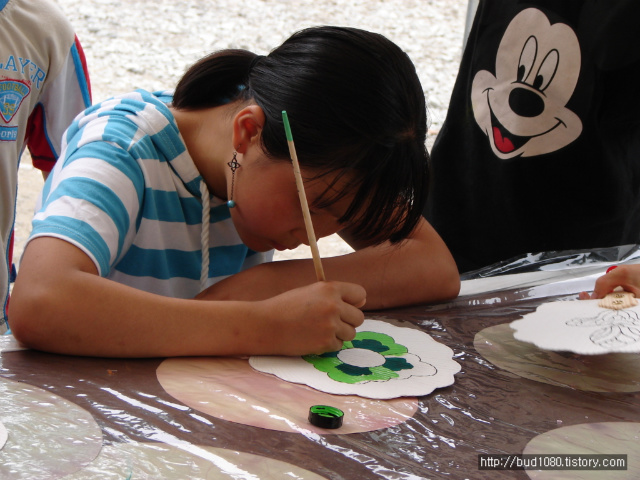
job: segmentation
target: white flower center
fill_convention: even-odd
[[[369,367],[369,368],[383,365],[387,359],[384,356],[371,350],[359,348],[343,349],[337,355],[338,359],[347,364],[363,368]]]

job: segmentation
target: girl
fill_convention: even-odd
[[[412,62],[397,46],[381,35],[351,28],[321,27],[299,31],[264,58],[240,50],[225,50],[204,58],[187,71],[173,94],[139,91],[93,106],[77,118],[65,134],[63,155],[43,190],[43,204],[36,216],[11,301],[10,323],[14,336],[29,347],[65,354],[129,357],[198,355],[267,354],[296,355],[338,350],[363,321],[362,307],[373,309],[453,298],[459,290],[458,270],[441,238],[420,216],[427,189],[426,114],[424,95]],[[291,249],[307,241],[281,114],[288,111],[317,238],[340,232],[357,252],[323,260],[328,282],[315,282],[312,260],[264,263],[273,249]]]

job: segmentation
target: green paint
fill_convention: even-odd
[[[284,125],[287,141],[292,142],[293,142],[293,139],[291,129],[289,122],[287,112],[282,110],[282,114]]]
[[[409,351],[405,346],[396,343],[392,337],[381,333],[373,332],[357,332],[355,340],[344,342],[342,351],[353,348],[370,350],[386,357],[385,364],[373,367],[362,367],[345,363],[338,357],[339,351],[326,353],[319,355],[308,355],[301,357],[306,361],[314,365],[317,370],[324,372],[332,379],[342,383],[353,384],[368,381],[387,381],[400,376],[394,372],[415,368],[404,358],[399,358]]]
[[[393,371],[397,371],[409,369],[414,369],[413,365],[409,363],[406,359],[402,358],[392,357],[394,358],[387,358],[385,362],[382,367]]]
[[[323,405],[315,405],[310,408],[310,412],[324,417],[334,418],[338,418],[344,415],[343,411],[337,408],[329,406]]]
[[[394,339],[388,335],[375,332],[359,332],[356,337],[352,342],[344,342],[349,343],[355,348],[363,348],[371,350],[386,356],[391,355],[397,356],[402,355],[408,352],[408,350],[405,346],[395,343]],[[374,347],[375,343],[372,342],[376,342],[384,347],[384,349],[378,349],[379,347]]]

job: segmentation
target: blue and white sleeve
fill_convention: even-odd
[[[129,154],[126,148],[129,124],[107,116],[103,117],[96,116],[90,121],[85,121],[82,127],[77,126],[83,119],[76,120],[67,133],[67,145],[63,156],[54,169],[43,190],[41,207],[34,217],[31,239],[46,236],[60,238],[75,245],[88,255],[96,266],[101,276],[107,276],[111,268],[126,252],[133,240],[139,220],[144,190],[144,178],[136,159]],[[122,142],[108,140],[114,136],[104,132],[119,130]]]

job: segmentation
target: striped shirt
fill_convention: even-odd
[[[116,97],[91,107],[77,117],[64,135],[62,154],[43,190],[41,204],[33,220],[31,239],[44,236],[60,238],[80,248],[91,258],[101,276],[145,291],[178,298],[191,298],[200,292],[202,209],[200,189],[201,177],[188,153],[168,104],[172,98],[169,92],[152,93],[138,90],[132,93]],[[210,201],[208,285],[249,267],[270,259],[272,253],[256,253],[248,249],[238,236],[225,201],[211,196]]]

